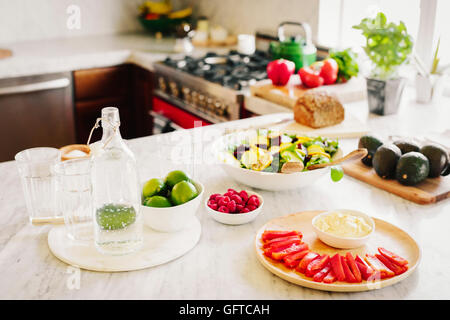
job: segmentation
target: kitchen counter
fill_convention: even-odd
[[[197,213],[202,226],[202,235],[197,246],[181,258],[160,266],[139,271],[118,273],[103,273],[80,270],[80,289],[68,285],[73,277],[73,269],[53,256],[48,249],[47,234],[51,226],[36,227],[29,224],[18,174],[14,162],[0,163],[0,210],[2,217],[0,228],[0,298],[5,299],[450,299],[449,249],[450,201],[446,200],[436,204],[424,206],[418,205],[346,176],[339,183],[333,183],[327,175],[308,188],[281,192],[258,191],[264,197],[265,203],[262,214],[251,223],[239,226],[225,226],[211,219],[202,206]],[[416,271],[408,278],[395,285],[379,290],[357,293],[332,293],[313,290],[291,284],[270,273],[258,262],[253,245],[255,232],[270,219],[291,213],[308,210],[324,209],[345,208],[360,210],[372,216],[386,220],[407,231],[420,244],[422,251],[422,260]],[[450,110],[448,102],[437,105],[415,105],[407,96],[398,115],[380,117],[367,114],[367,107],[355,105],[349,108],[365,120],[370,128],[382,134],[404,133],[416,136],[424,132],[449,136],[449,126]],[[194,169],[194,178],[202,182],[206,188],[205,197],[212,193],[223,192],[230,187],[237,189],[251,189],[234,181],[213,164],[199,164]],[[150,136],[128,141],[137,157],[142,181],[158,174],[158,164],[155,159],[158,136]],[[227,128],[247,127],[255,124],[270,123],[289,114],[274,114],[196,129],[204,136],[210,137],[213,131],[217,133]],[[344,151],[349,151],[357,145],[357,139],[340,140]]]
[[[134,63],[149,70],[153,69],[152,63],[165,59],[169,55],[174,55],[175,38],[169,38],[157,39],[147,33],[132,33],[128,34],[97,36],[89,36],[40,41],[32,41],[13,43],[1,43],[0,47],[9,49],[14,54],[10,58],[0,59],[0,79],[5,78],[26,76],[77,70],[82,69],[113,66],[125,63]],[[229,48],[216,48],[212,49],[202,48],[195,48],[192,55],[201,55],[209,51],[229,50]]]

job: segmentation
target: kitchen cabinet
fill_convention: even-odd
[[[113,106],[119,108],[121,120],[121,132],[123,137],[128,139],[151,134],[152,130],[152,120],[148,113],[151,109],[152,81],[153,77],[151,72],[138,66],[130,64],[125,64],[118,66],[80,70],[74,71],[74,88],[77,140],[78,143],[86,143],[91,129],[100,115],[103,107]],[[98,141],[101,137],[101,130],[94,131],[91,141]]]
[[[44,146],[57,147],[74,143],[75,139],[72,87],[72,75],[68,72],[62,73],[4,79],[0,80],[0,134],[1,138],[0,161],[13,160],[16,153],[25,149]]]

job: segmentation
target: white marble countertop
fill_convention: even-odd
[[[31,41],[3,44],[0,47],[11,50],[13,54],[10,58],[0,59],[0,79],[6,78],[53,73],[91,68],[112,66],[124,63],[134,63],[152,71],[152,62],[163,60],[169,55],[177,54],[174,52],[175,38],[169,38],[157,39],[147,33],[132,33],[128,34],[93,36],[86,36],[40,41]],[[229,48],[195,48],[192,54],[203,54],[207,51],[214,50],[214,51],[229,50]]]
[[[79,290],[70,286],[72,269],[51,254],[47,244],[47,236],[50,226],[35,227],[29,224],[18,174],[14,162],[0,163],[0,213],[2,217],[0,231],[0,299],[7,299],[450,299],[450,252],[449,248],[450,202],[446,200],[436,204],[424,206],[418,205],[348,177],[344,177],[340,182],[334,184],[327,175],[308,188],[281,192],[258,191],[266,199],[262,214],[251,223],[240,226],[225,226],[211,219],[203,207],[196,213],[202,225],[202,236],[197,246],[181,258],[160,266],[139,271],[118,273],[103,273],[81,270]],[[372,216],[386,220],[405,230],[414,237],[421,247],[423,255],[420,265],[410,277],[395,285],[378,290],[359,293],[332,293],[313,290],[290,284],[267,271],[257,260],[253,246],[254,233],[270,219],[296,211],[343,208],[362,210]],[[349,112],[353,112],[367,123],[371,129],[385,135],[400,133],[415,136],[423,134],[439,134],[449,138],[450,107],[447,101],[438,105],[416,105],[407,96],[398,115],[380,117],[367,114],[367,105],[357,104],[347,106]],[[142,181],[159,174],[159,165],[155,153],[157,135],[128,141],[137,157]],[[223,191],[230,187],[237,189],[252,189],[239,184],[214,165],[205,164],[194,168],[194,177],[206,186],[206,195]],[[245,127],[265,121],[272,122],[283,115],[277,114],[248,119],[201,128],[200,132],[209,140],[211,130],[240,126]],[[356,146],[357,139],[340,140],[345,152]]]

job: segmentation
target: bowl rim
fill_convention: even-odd
[[[240,167],[232,165],[233,164],[226,163],[218,159],[218,153],[222,152],[226,152],[226,150],[215,150],[215,145],[221,140],[225,139],[226,137],[230,137],[238,133],[252,131],[256,131],[256,129],[244,129],[238,131],[226,134],[221,136],[212,142],[213,150],[216,154],[215,155],[216,159],[219,160],[219,164],[224,166],[229,167],[240,170],[244,172],[251,172],[251,174],[270,176],[280,175],[287,176],[292,176],[304,174],[314,171],[319,171],[328,170],[331,168],[327,167],[312,170],[308,170],[299,172],[289,173],[270,172],[258,171]],[[332,158],[339,154],[340,157],[335,159],[338,159],[343,156],[343,150],[339,146],[336,152]],[[312,135],[304,134],[305,136],[314,137],[318,137],[318,135]],[[281,133],[289,133],[289,131],[284,130],[280,130]]]
[[[349,209],[331,209],[333,210],[328,210],[317,215],[311,220],[311,224],[314,230],[327,235],[328,236],[336,239],[350,241],[363,241],[368,239],[375,231],[375,222],[373,218],[363,212],[357,210]],[[371,225],[372,229],[368,234],[363,237],[344,237],[335,235],[321,230],[315,226],[315,221],[321,217],[335,212],[345,212],[353,215],[362,217]]]
[[[198,190],[197,185],[201,187],[201,190],[196,197],[180,205],[173,206],[169,207],[153,207],[145,206],[145,205],[141,203],[141,207],[153,209],[164,210],[172,210],[175,208],[180,208],[190,203],[198,198],[202,196],[205,190],[204,186],[201,182],[197,181],[191,179],[191,183],[192,181],[198,192]]]
[[[255,195],[259,198],[260,202],[260,203],[259,207],[252,211],[250,211],[246,213],[240,213],[234,214],[226,213],[215,210],[214,210],[207,205],[209,198],[205,199],[204,204],[208,212],[219,215],[223,216],[232,217],[234,217],[230,219],[234,219],[238,217],[248,216],[247,215],[259,213],[259,212],[262,208],[264,203],[264,200],[262,196],[256,192],[248,190],[243,190],[245,191],[250,195]]]

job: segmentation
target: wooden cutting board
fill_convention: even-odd
[[[342,166],[345,173],[350,176],[408,200],[420,204],[431,204],[445,199],[450,198],[450,176],[434,178],[429,178],[415,186],[405,186],[394,180],[387,180],[383,179],[376,174],[373,168],[367,167],[359,160],[351,162],[345,163]]]
[[[413,273],[420,261],[421,257],[421,251],[416,241],[403,230],[381,219],[373,218],[375,225],[375,231],[364,246],[353,249],[337,249],[329,246],[319,240],[314,231],[311,222],[316,215],[324,211],[304,211],[273,219],[260,228],[255,237],[255,249],[258,259],[264,267],[274,274],[285,280],[295,284],[314,289],[341,292],[351,292],[364,291],[382,288],[396,283],[406,278]],[[409,269],[405,273],[379,281],[371,282],[364,281],[360,283],[337,282],[330,284],[314,282],[312,279],[291,269],[286,268],[283,264],[265,257],[261,248],[262,244],[261,239],[261,235],[266,230],[298,230],[302,232],[303,236],[303,241],[308,244],[311,251],[323,254],[333,255],[337,253],[344,255],[349,252],[363,256],[367,253],[376,253],[378,247],[383,247],[394,252],[407,259],[409,263]]]
[[[270,79],[260,81],[250,87],[251,94],[256,96],[292,109],[295,105],[299,97],[307,91],[325,91],[328,93],[333,94],[339,99],[341,103],[347,103],[362,100],[366,98],[366,84],[364,79],[360,78],[353,78],[346,83],[340,84],[326,85],[313,89],[302,86],[298,75],[294,75],[286,86],[274,86]]]

